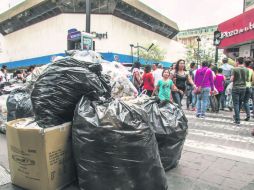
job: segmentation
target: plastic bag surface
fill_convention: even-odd
[[[188,126],[188,122],[183,111],[177,106],[171,103],[166,102],[159,104],[156,99],[148,98],[147,96],[143,96],[135,99],[131,99],[125,103],[130,104],[128,105],[134,104],[144,110],[146,110],[147,115],[148,113],[149,122],[156,135],[156,139],[158,143],[160,156],[163,166],[166,171],[176,166],[178,163],[181,157],[182,150],[187,133]]]
[[[72,120],[74,112],[75,107],[78,102],[83,95],[93,100],[97,100],[101,96],[106,95],[107,97],[110,96],[110,92],[111,88],[109,84],[109,80],[105,76],[100,73],[102,68],[100,64],[79,61],[70,57],[66,57],[68,58],[61,59],[48,66],[44,72],[37,80],[34,85],[34,88],[31,97],[37,123],[42,127],[45,128],[61,124]]]
[[[122,101],[116,100],[102,104],[90,101],[83,97],[76,107],[73,123],[73,149],[78,173],[79,185],[81,189],[90,190],[140,190],[165,190],[167,187],[164,170],[161,164],[157,145],[154,133],[148,124],[148,120],[146,112],[138,107],[134,106],[129,106]]]
[[[16,89],[11,92],[7,100],[7,108],[8,112],[7,117],[7,121],[10,121],[15,120],[21,118],[25,118],[33,116],[33,109],[30,97],[30,90],[25,88],[18,88],[20,89]]]

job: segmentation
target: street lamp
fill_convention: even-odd
[[[86,32],[89,33],[90,33],[91,18],[91,1],[90,0],[86,0]]]
[[[197,57],[197,64],[198,66],[200,56],[199,52],[200,46],[201,37],[200,39],[199,35],[196,40],[197,40],[198,44]]]
[[[134,63],[133,50],[134,45],[132,44],[130,44],[131,50],[132,61],[132,65]]]
[[[130,44],[132,57],[132,64],[133,62],[133,48],[137,48],[137,52],[138,60],[139,62],[139,52],[140,48],[148,52],[150,51],[153,46],[157,43],[157,41],[153,41],[149,47],[147,48],[146,48],[142,46],[140,46],[137,42],[137,46],[135,46],[132,44]]]

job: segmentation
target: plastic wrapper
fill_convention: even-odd
[[[10,95],[4,95],[0,96],[0,132],[5,133],[6,129],[7,115],[7,105],[6,107],[8,96]]]
[[[114,190],[118,189],[125,190],[162,190],[167,189],[167,185],[165,177],[165,173],[160,160],[157,144],[153,130],[149,124],[146,112],[135,105],[131,106],[126,105],[123,101],[116,100],[106,103],[92,102],[83,97],[77,105],[73,121],[73,129],[72,133],[74,157],[76,162],[80,189],[91,190]]]
[[[31,100],[30,95],[31,91],[29,89],[23,88],[18,88],[20,89],[16,89],[11,92],[7,100],[7,108],[8,112],[7,117],[7,121],[10,121],[15,120],[21,118],[25,118],[33,116],[33,109]]]
[[[83,95],[87,97],[92,100],[97,100],[101,96],[109,97],[111,92],[110,91],[111,89],[108,78],[101,74],[101,65],[96,63],[79,61],[71,57],[66,57],[55,62],[47,67],[43,74],[38,78],[34,85],[34,88],[31,95],[32,102],[35,114],[35,118],[37,122],[41,127],[46,128],[61,124],[67,122],[72,121],[75,107],[78,102]]]
[[[112,97],[117,98],[119,98],[129,96],[136,96],[138,95],[138,91],[137,90],[128,78],[128,74],[129,76],[131,73],[127,71],[127,70],[124,66],[117,62],[103,62],[102,65],[103,69],[103,73],[104,73],[110,76],[111,78],[110,83],[111,81],[112,90],[112,94],[111,92]]]
[[[146,110],[147,115],[148,113],[149,122],[155,133],[159,148],[160,157],[164,168],[166,171],[176,166],[181,158],[182,149],[184,144],[187,133],[188,125],[188,121],[183,111],[175,105],[171,103],[167,102],[162,102],[159,104],[158,100],[149,98],[144,95],[135,99],[131,99],[124,101],[131,106],[133,104],[140,107],[141,109]]]
[[[34,84],[41,74],[43,74],[46,69],[49,65],[50,64],[47,64],[39,67],[35,67],[33,71],[30,75],[27,76],[26,81],[28,84]]]

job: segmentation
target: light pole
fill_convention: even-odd
[[[243,5],[243,12],[245,12],[246,0],[244,0]]]
[[[131,50],[132,61],[132,65],[134,63],[133,50],[134,45],[132,44],[130,44]]]
[[[200,44],[201,38],[198,36],[196,40],[197,40],[198,44],[197,55],[197,66],[199,64],[199,60],[200,56],[199,51],[200,53],[199,48],[200,50]]]
[[[91,1],[90,0],[86,0],[86,32],[89,33],[90,33],[91,18]]]

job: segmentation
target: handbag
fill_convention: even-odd
[[[205,74],[202,81],[201,85],[195,89],[194,90],[195,95],[196,94],[200,94],[202,91],[202,85],[206,76],[208,68],[205,72]]]

